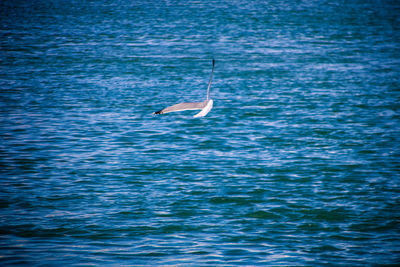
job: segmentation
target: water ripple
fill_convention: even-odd
[[[161,2],[121,1],[72,2],[67,5],[62,1],[17,2],[3,1],[0,5],[0,247],[0,262],[4,265],[118,265],[141,266],[168,265],[250,266],[261,265],[330,265],[357,266],[399,263],[399,153],[400,149],[399,70],[399,5],[393,2],[360,3],[276,1],[268,4],[261,1]],[[191,111],[155,117],[151,112],[179,101],[199,101],[204,98],[212,57],[217,61],[212,92],[215,107],[205,118],[193,119]]]

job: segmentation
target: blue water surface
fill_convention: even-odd
[[[141,1],[22,1],[0,1],[0,265],[55,266],[83,265],[144,266],[264,266],[272,265],[345,266],[400,264],[400,5],[398,1],[381,0],[327,1]],[[213,57],[216,61],[214,81],[210,91],[215,106],[206,117],[194,119],[195,110],[154,116],[154,111],[179,102],[204,101]]]

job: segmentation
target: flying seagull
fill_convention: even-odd
[[[208,84],[207,93],[207,98],[205,101],[201,102],[192,102],[190,103],[186,102],[173,105],[153,113],[154,114],[162,114],[172,112],[188,110],[201,110],[198,114],[194,115],[195,118],[205,116],[212,109],[213,105],[213,101],[210,97],[210,89],[212,81],[214,70],[215,60],[213,59],[211,76]]]

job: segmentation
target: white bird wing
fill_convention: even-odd
[[[200,110],[204,108],[207,104],[207,101],[202,101],[204,102],[194,102],[190,103],[186,102],[173,105],[158,111],[153,113],[154,114],[162,114],[166,113],[173,112],[188,110]]]
[[[199,117],[203,117],[207,115],[212,108],[213,106],[213,100],[211,99],[209,100],[208,100],[206,105],[198,114],[194,115],[195,118]]]

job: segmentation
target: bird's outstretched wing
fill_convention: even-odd
[[[186,103],[188,102],[176,104],[165,108],[156,112],[152,113],[155,114],[162,114],[166,113],[173,112],[188,110],[200,110],[204,108],[207,104],[207,99],[206,101],[200,102]]]

